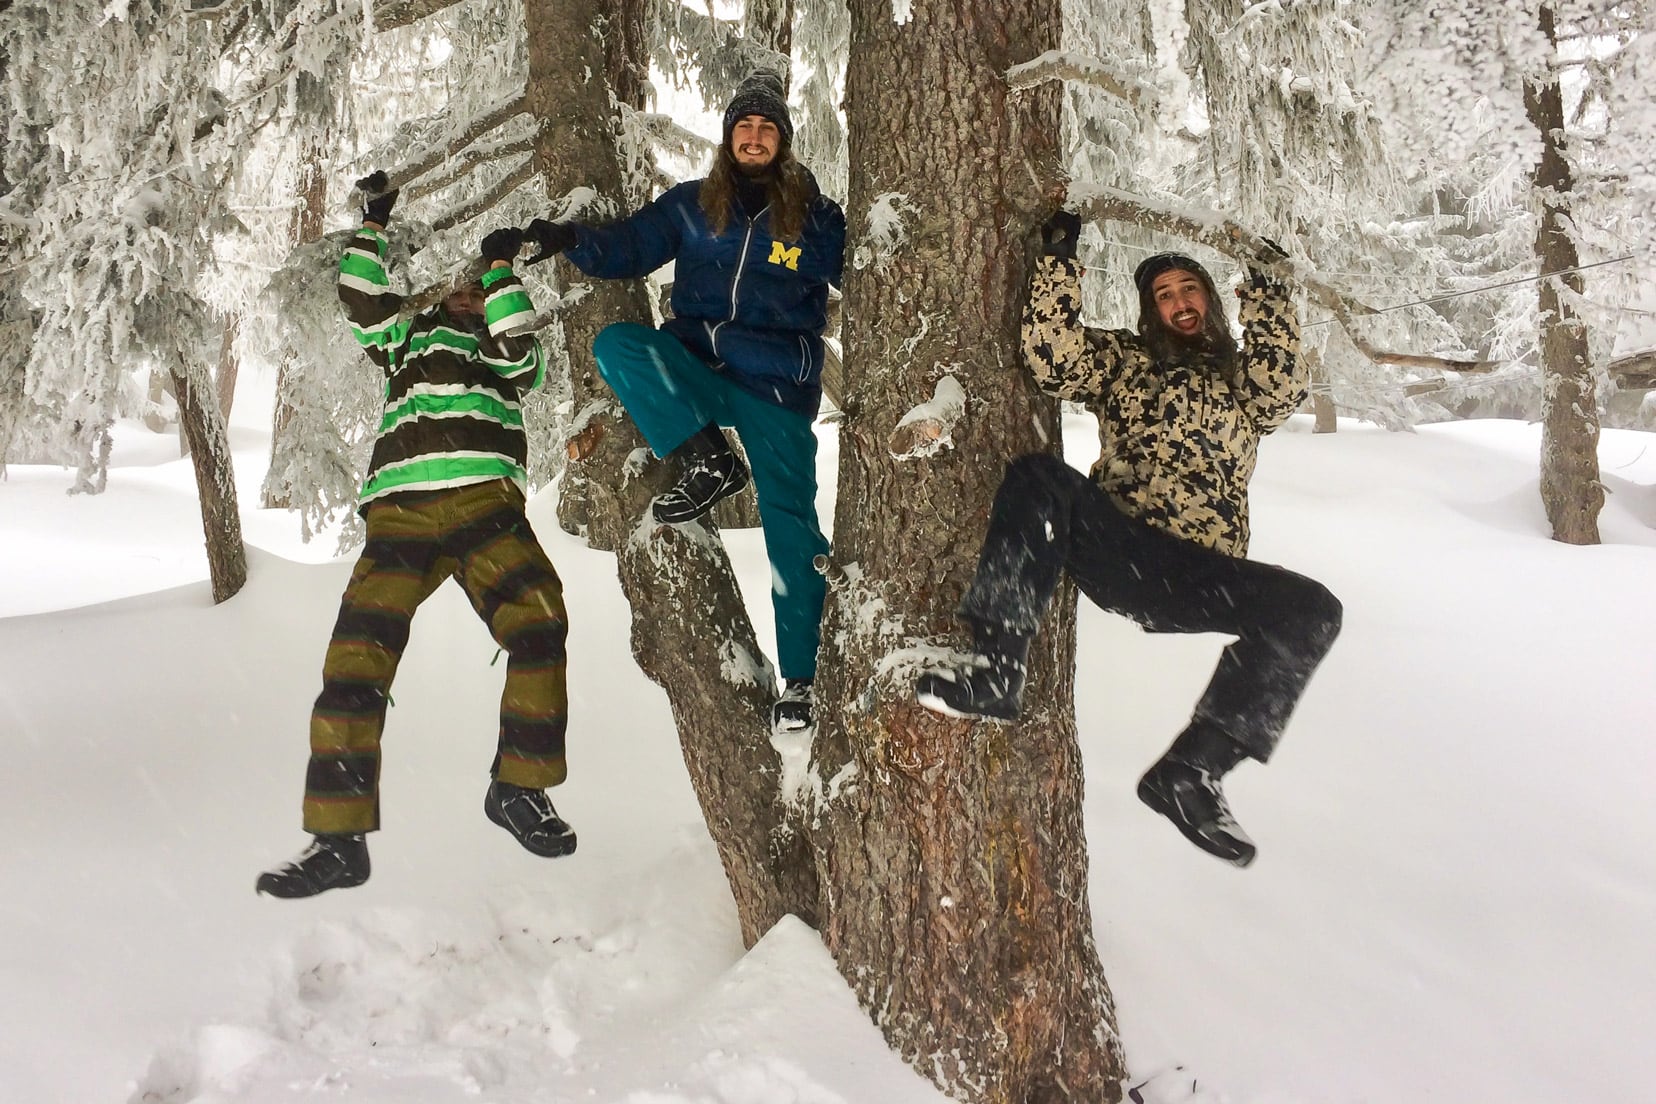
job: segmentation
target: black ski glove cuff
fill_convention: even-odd
[[[524,242],[526,236],[524,231],[516,227],[504,227],[493,230],[482,239],[479,251],[484,260],[491,262],[498,260],[514,261]]]
[[[1074,261],[1077,256],[1077,244],[1081,227],[1081,219],[1072,212],[1059,209],[1041,227],[1042,254],[1047,256]]]
[[[400,190],[390,188],[388,175],[382,170],[377,170],[369,175],[356,181],[354,187],[365,196],[362,214],[363,221],[385,226],[388,222]]]
[[[526,264],[535,264],[572,247],[577,243],[576,231],[571,224],[533,219],[524,231],[525,240],[534,242],[539,248],[538,252],[527,260]]]

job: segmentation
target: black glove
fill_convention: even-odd
[[[515,259],[525,240],[525,231],[515,227],[504,227],[493,230],[482,239],[479,251],[484,260],[490,262],[501,260],[510,262]]]
[[[1265,292],[1286,293],[1286,286],[1279,276],[1264,272],[1251,264],[1247,266],[1248,283],[1253,289]],[[1261,248],[1257,251],[1257,259],[1261,264],[1275,265],[1288,260],[1289,255],[1280,245],[1271,239],[1260,237]]]
[[[375,223],[383,227],[387,224],[400,190],[389,188],[389,179],[384,170],[377,170],[369,175],[356,181],[355,188],[367,197],[362,212],[363,221]]]
[[[1075,261],[1077,254],[1076,249],[1081,227],[1081,219],[1072,212],[1059,209],[1041,227],[1042,255]]]
[[[577,236],[574,228],[571,224],[554,222],[537,218],[532,220],[524,232],[524,239],[535,243],[540,251],[527,260],[525,264],[535,264],[550,257],[563,252],[576,244]]]

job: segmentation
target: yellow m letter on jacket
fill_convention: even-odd
[[[773,242],[771,251],[768,259],[769,263],[784,265],[791,270],[797,271],[802,250],[800,246],[794,246],[790,247],[781,242]]]

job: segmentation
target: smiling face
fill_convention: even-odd
[[[1208,297],[1200,279],[1195,273],[1174,267],[1160,274],[1151,283],[1150,295],[1163,325],[1173,333],[1192,338],[1202,332],[1210,305]]]
[[[745,172],[761,172],[774,162],[781,145],[781,131],[775,123],[761,115],[747,115],[738,119],[732,128],[729,142],[731,151],[738,167]]]

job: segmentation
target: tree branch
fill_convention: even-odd
[[[483,165],[492,164],[517,155],[533,153],[534,139],[527,137],[506,143],[489,146],[472,145],[454,157],[445,173],[405,189],[404,198],[417,199],[434,194],[456,183]]]
[[[520,114],[527,113],[525,97],[519,96],[498,105],[470,123],[462,133],[442,146],[427,152],[417,160],[387,171],[391,188],[400,189],[443,164],[463,154],[468,148],[489,133]],[[381,151],[392,151],[405,148],[413,143],[407,132],[412,128],[399,128],[399,135],[381,147]],[[385,153],[376,152],[358,160],[372,163],[377,159],[385,159]]]
[[[406,26],[456,5],[461,0],[375,0],[372,4],[373,24],[376,31],[383,31]]]
[[[1026,90],[1048,81],[1064,80],[1087,85],[1101,90],[1137,108],[1153,111],[1158,97],[1155,86],[1139,79],[1125,80],[1100,59],[1085,55],[1049,51],[1031,60],[1012,67],[1006,73],[1007,84],[1014,91]]]
[[[462,207],[456,209],[432,224],[434,232],[443,232],[461,224],[492,208],[502,199],[535,175],[534,158],[526,157],[521,164],[486,193]]]
[[[1203,216],[1154,205],[1140,197],[1112,189],[1103,189],[1094,194],[1072,195],[1073,209],[1084,221],[1108,220],[1129,223],[1202,244],[1257,271],[1304,285],[1311,300],[1332,313],[1357,349],[1376,363],[1468,373],[1490,372],[1495,366],[1493,361],[1397,353],[1376,349],[1359,331],[1355,320],[1358,316],[1382,313],[1303,269],[1289,258],[1270,259],[1275,253],[1261,237],[1213,211]]]
[[[1651,349],[1621,357],[1611,361],[1607,367],[1608,372],[1616,381],[1619,386],[1625,388],[1645,388],[1656,387],[1656,349]]]

